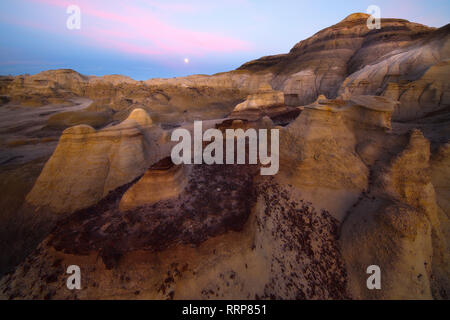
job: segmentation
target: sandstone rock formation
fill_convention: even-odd
[[[54,153],[45,166],[35,185],[26,198],[27,203],[39,208],[46,208],[57,213],[70,212],[93,205],[114,189],[133,180],[143,174],[148,167],[160,157],[160,148],[162,133],[158,127],[152,127],[152,120],[143,109],[135,109],[125,121],[120,124],[97,131],[88,125],[79,125],[65,130]]]
[[[65,103],[70,99],[76,97],[87,97],[94,101],[94,105],[99,106],[103,110],[95,110],[92,106],[90,111],[113,111],[112,120],[119,121],[124,121],[133,109],[142,108],[146,110],[156,122],[169,123],[178,123],[198,118],[211,119],[223,117],[227,115],[237,103],[241,102],[249,94],[250,85],[240,88],[240,82],[236,80],[232,85],[228,85],[222,81],[215,81],[213,77],[205,76],[205,81],[200,81],[198,85],[190,86],[175,81],[149,82],[136,81],[124,76],[106,76],[102,77],[84,76],[73,70],[67,69],[45,71],[32,76],[26,75],[14,77],[4,77],[0,83],[0,93],[4,94],[2,100],[12,105],[37,106],[59,103]],[[98,115],[86,114],[76,114],[77,118],[98,118]],[[223,79],[228,79],[230,75],[224,75]],[[61,125],[61,119],[57,124]],[[68,114],[63,117],[68,118]]]
[[[400,105],[393,114],[394,120],[408,120],[422,117],[429,113],[444,109],[449,106],[449,93],[448,80],[449,76],[448,61],[450,57],[449,25],[433,32],[409,46],[395,50],[381,57],[373,63],[365,66],[345,79],[340,88],[338,93],[362,94],[371,94],[382,95],[400,101]]]
[[[182,165],[176,166],[173,164],[170,158],[164,158],[164,159],[155,164],[146,171],[142,178],[127,190],[120,201],[119,208],[123,211],[146,205],[150,205],[162,200],[170,199],[179,195],[187,184],[187,172],[188,168]]]
[[[251,120],[256,120],[261,118],[264,116],[274,116],[285,113],[287,109],[284,102],[284,93],[281,91],[274,91],[268,83],[264,85],[261,85],[257,92],[249,95],[245,101],[237,105],[236,106],[230,116],[230,118],[237,118]]]
[[[288,54],[265,57],[244,64],[238,70],[212,75],[196,75],[178,78],[137,81],[118,75],[99,77],[85,76],[68,69],[47,71],[33,76],[3,77],[0,82],[0,92],[7,101],[31,105],[40,105],[54,101],[64,101],[67,97],[80,96],[88,97],[95,101],[102,101],[115,111],[117,120],[124,120],[131,110],[138,107],[146,109],[157,122],[177,122],[181,118],[191,120],[201,114],[209,119],[223,117],[250,94],[256,93],[262,85],[270,84],[274,90],[284,92],[286,106],[297,106],[312,103],[321,93],[330,99],[346,93],[353,95],[384,95],[401,101],[400,107],[394,113],[394,119],[410,119],[448,106],[447,61],[449,57],[448,26],[437,29],[399,19],[381,19],[382,29],[368,30],[366,23],[368,14],[352,14],[337,24],[321,31],[309,38],[296,44]]]
[[[351,290],[357,298],[373,298],[410,299],[414,298],[429,299],[434,296],[446,299],[446,291],[448,287],[448,249],[445,237],[443,236],[435,194],[429,171],[429,143],[418,130],[412,132],[406,148],[390,160],[379,164],[377,170],[373,171],[374,180],[368,194],[363,197],[350,212],[342,229],[342,242],[343,252],[348,268]],[[368,290],[360,280],[367,278],[362,266],[367,265],[379,265],[384,275],[382,282],[383,290],[375,291]]]
[[[450,61],[446,60],[437,63],[430,67],[418,80],[407,83],[400,83],[390,82],[387,86],[383,96],[400,101],[400,107],[396,109],[393,115],[394,119],[399,120],[406,120],[417,119],[436,112],[444,110],[450,106],[450,88],[448,79],[450,74]]]
[[[369,30],[366,25],[368,15],[357,13],[295,45],[289,53],[265,57],[244,64],[238,70],[212,75],[196,75],[180,78],[137,81],[118,75],[100,77],[84,76],[72,70],[53,70],[30,76],[0,77],[0,101],[8,107],[59,103],[61,110],[70,99],[84,97],[94,101],[87,109],[50,115],[45,130],[73,125],[62,133],[59,143],[27,197],[19,216],[27,227],[20,235],[30,235],[35,225],[44,226],[48,216],[58,221],[53,231],[45,229],[30,242],[24,236],[21,244],[13,243],[19,258],[10,263],[14,271],[0,279],[0,297],[13,299],[36,298],[95,299],[99,298],[188,299],[448,299],[450,294],[449,253],[450,244],[449,195],[450,190],[449,25],[436,29],[399,19],[381,19],[382,29]],[[194,119],[203,119],[203,129],[275,128],[280,130],[280,171],[275,177],[259,176],[259,165],[212,165],[172,166],[166,158],[172,145],[168,138],[172,129],[182,127],[192,132]],[[81,291],[72,292],[65,289],[66,267],[73,264],[81,265],[86,278]],[[381,267],[382,290],[367,290],[367,270],[373,264]]]
[[[435,189],[439,205],[446,214],[448,216],[450,216],[450,199],[448,196],[450,193],[450,183],[448,177],[450,173],[450,144],[448,143],[441,146],[439,150],[434,154],[431,160],[431,176],[433,185]]]
[[[320,96],[316,103],[305,107],[299,117],[282,131],[280,161],[281,174],[278,178],[286,184],[293,184],[296,196],[311,202],[317,208],[327,209],[333,216],[342,221],[341,243],[349,277],[348,290],[354,298],[403,299],[420,298],[425,299],[433,297],[446,298],[448,285],[448,218],[438,207],[429,169],[430,145],[419,130],[413,131],[408,143],[403,137],[391,131],[390,117],[397,103],[380,97],[364,96],[355,96],[347,100],[329,100]],[[386,275],[382,283],[383,291],[368,290],[366,286],[366,267],[377,264]],[[445,158],[443,150],[440,159]],[[436,169],[443,165],[436,163]]]
[[[120,212],[117,207],[123,191],[117,190],[97,206],[74,214],[59,224],[57,228],[18,269],[24,276],[7,276],[1,279],[2,297],[18,298],[81,299],[111,298],[154,299],[339,299],[347,297],[345,288],[346,278],[344,266],[338,250],[336,221],[327,213],[317,211],[305,202],[290,199],[286,190],[272,181],[254,183],[253,178],[259,169],[248,166],[206,166],[198,165],[193,167],[188,184],[177,199],[172,198],[141,209]],[[83,266],[83,290],[65,290],[64,271],[69,263]],[[36,272],[44,272],[49,276],[44,279],[36,279]],[[69,234],[78,234],[76,238],[68,238]],[[259,196],[255,207],[255,194]]]
[[[83,124],[88,125],[96,129],[101,128],[111,123],[112,119],[113,113],[111,109],[105,109],[101,111],[92,111],[88,110],[76,111],[70,111],[58,113],[49,117],[47,124],[47,127],[55,129],[65,129],[69,127]]]
[[[275,75],[271,82],[273,88],[284,92],[286,96],[286,104],[291,105],[301,105],[312,103],[321,93],[330,98],[335,98],[338,94],[339,87],[348,76],[366,66],[370,66],[381,57],[397,50],[407,50],[416,43],[418,38],[426,38],[433,33],[436,29],[398,19],[382,19],[381,23],[383,27],[378,30],[369,30],[366,25],[367,20],[369,16],[365,14],[353,14],[337,24],[321,31],[309,38],[296,44],[288,54],[266,57],[246,63],[238,70],[246,70],[262,74],[271,73]],[[365,94],[375,94],[375,92],[366,92]],[[366,77],[369,83],[373,82]],[[358,91],[353,94],[362,94]]]
[[[302,190],[302,197],[327,210],[340,221],[345,217],[348,206],[354,202],[360,193],[367,189],[369,177],[368,165],[371,157],[375,157],[377,151],[373,150],[373,143],[370,138],[378,140],[378,136],[383,136],[390,127],[390,117],[394,109],[395,102],[380,97],[364,96],[357,96],[347,100],[329,100],[322,96],[313,104],[306,106],[297,119],[280,132],[280,146],[284,146],[280,149],[280,178]],[[368,144],[370,148],[364,148],[363,155],[358,154],[357,150]]]

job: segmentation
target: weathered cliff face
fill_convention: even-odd
[[[209,119],[222,117],[232,111],[234,106],[249,95],[257,92],[261,85],[270,83],[273,89],[284,92],[286,106],[297,106],[313,103],[321,93],[328,98],[335,98],[339,95],[346,98],[352,95],[383,95],[401,102],[399,108],[393,114],[394,119],[405,120],[416,118],[428,113],[448,107],[448,60],[450,55],[448,26],[437,29],[399,19],[381,19],[382,29],[367,29],[368,14],[352,14],[340,22],[295,45],[288,54],[265,57],[244,64],[238,70],[212,75],[198,75],[168,79],[152,79],[145,81],[136,81],[127,77],[115,75],[102,77],[84,76],[72,70],[53,70],[30,76],[2,77],[0,84],[0,92],[5,100],[28,105],[38,105],[64,101],[67,97],[76,96],[88,97],[101,105],[105,105],[116,112],[114,119],[123,121],[130,111],[137,107],[145,108],[157,122],[178,122],[182,119],[189,121],[200,115]]]
[[[450,46],[449,27],[447,26],[431,33],[426,37],[416,41],[413,45],[395,50],[350,75],[341,85],[339,93],[345,96],[359,94],[371,94],[382,95],[400,101],[400,105],[393,114],[394,120],[408,120],[415,119],[449,107],[449,89],[448,80],[450,72],[448,60],[450,56]]]
[[[87,125],[79,125],[65,130],[54,153],[47,163],[31,191],[26,198],[26,202],[38,208],[43,208],[58,213],[69,213],[92,205],[96,203],[114,189],[133,180],[142,174],[150,164],[157,161],[161,156],[161,146],[165,141],[164,134],[160,128],[152,126],[152,121],[146,112],[141,109],[135,109],[126,120],[119,125],[108,127],[98,131]]]
[[[435,190],[431,181],[430,168],[430,151],[429,144],[420,131],[416,130],[411,133],[409,140],[403,150],[392,157],[378,162],[372,171],[373,181],[368,191],[349,213],[343,226],[341,239],[344,257],[348,267],[351,290],[357,298],[424,299],[437,298],[448,299],[448,241],[444,233],[448,226],[448,219],[437,205]],[[379,265],[384,275],[382,291],[372,291],[367,289],[361,281],[367,277],[362,267],[366,265]]]
[[[119,298],[130,299],[337,299],[346,298],[346,273],[337,245],[337,222],[328,213],[317,211],[307,203],[290,198],[288,191],[270,179],[263,181],[253,181],[259,169],[255,166],[217,166],[195,165],[190,172],[188,185],[176,197],[123,212],[118,209],[123,189],[118,189],[94,207],[76,213],[64,220],[17,269],[16,274],[1,279],[2,297],[16,298],[83,299]],[[82,266],[83,277],[82,284],[83,290],[70,291],[65,288],[64,271],[71,264]],[[47,274],[43,279],[37,275],[41,272]]]
[[[305,106],[299,117],[280,132],[280,173],[278,177],[283,183],[295,186],[303,198],[328,211],[337,219],[341,221],[345,218],[348,209],[368,187],[370,176],[370,166],[381,153],[376,147],[388,133],[391,127],[390,118],[396,104],[394,101],[374,96],[357,96],[348,101],[340,100],[329,100],[322,96],[313,104]]]
[[[252,91],[251,86],[259,87],[259,77],[254,85],[250,84],[252,77],[244,72],[238,73],[236,79],[231,75],[213,77],[215,76],[193,77],[193,83],[188,77],[177,81],[177,79],[138,81],[122,76],[106,76],[100,77],[84,76],[75,71],[67,69],[46,71],[32,76],[21,76],[6,79],[0,83],[1,90],[7,102],[13,105],[36,106],[59,103],[68,103],[69,98],[80,97],[87,97],[95,102],[86,111],[101,113],[101,117],[109,117],[100,124],[125,120],[131,111],[136,108],[143,108],[151,115],[155,122],[166,123],[178,123],[200,118],[211,119],[224,117]],[[72,114],[66,114],[49,125],[64,126],[65,123],[71,123]],[[99,114],[79,114],[77,118],[96,118]]]
[[[369,16],[365,14],[353,14],[334,26],[324,29],[313,36],[296,44],[288,54],[262,58],[245,64],[238,70],[248,70],[258,73],[273,73],[274,77],[271,82],[274,89],[284,91],[287,96],[287,103],[293,105],[303,105],[313,102],[321,93],[330,98],[335,98],[342,83],[348,76],[369,65],[386,55],[397,50],[405,50],[427,36],[433,33],[435,29],[398,19],[381,19],[382,29],[369,30],[366,23]],[[364,94],[375,94],[375,92],[364,92]],[[366,81],[373,82],[366,77]],[[360,91],[354,94],[362,94]]]
[[[124,211],[134,209],[146,205],[150,205],[167,199],[176,198],[183,190],[187,183],[188,167],[181,165],[177,166],[173,164],[170,158],[165,158],[152,166],[151,166],[139,180],[131,187],[126,191],[121,200],[119,206],[120,210]]]
[[[367,14],[353,14],[342,21],[297,44],[288,54],[266,57],[246,63],[237,70],[210,76],[198,75],[180,78],[137,81],[121,76],[90,77],[71,70],[46,71],[37,75],[0,78],[1,99],[8,107],[18,103],[32,106],[59,102],[61,110],[75,97],[86,97],[94,101],[88,108],[55,114],[48,117],[46,128],[64,129],[55,151],[38,177],[18,215],[24,226],[13,239],[9,256],[17,252],[16,259],[4,258],[15,270],[0,280],[0,298],[24,298],[261,299],[448,299],[450,290],[449,153],[450,126],[449,105],[449,27],[435,29],[398,19],[383,19],[381,30],[369,30],[366,25]],[[280,129],[280,171],[275,177],[259,176],[259,165],[195,165],[173,166],[167,158],[173,142],[168,142],[171,131],[176,125],[193,132],[193,119],[204,119],[203,129]],[[83,274],[81,291],[70,291],[65,288],[66,267],[73,264],[80,265]],[[367,270],[373,264],[381,267],[382,290],[367,290]],[[52,232],[47,221],[57,222]]]
[[[230,118],[234,118],[250,120],[257,120],[265,116],[275,117],[287,113],[289,110],[285,104],[284,92],[273,90],[269,84],[260,85],[258,91],[248,96],[246,100],[236,106],[230,116]]]

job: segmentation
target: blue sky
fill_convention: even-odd
[[[71,68],[88,75],[121,74],[140,80],[158,77],[170,77],[194,74],[211,74],[235,69],[245,62],[266,55],[288,52],[294,44],[339,21],[354,12],[366,12],[367,7],[372,4],[380,7],[382,17],[401,18],[435,27],[440,27],[450,22],[450,0],[418,1],[399,1],[361,0],[339,1],[307,0],[286,1],[242,0],[212,1],[197,0],[191,1],[136,0],[132,1],[100,0],[1,0],[0,5],[0,27],[2,31],[0,39],[0,74],[32,74],[48,69]],[[73,3],[81,9],[81,28],[77,30],[68,30],[65,23],[69,17],[65,10]]]

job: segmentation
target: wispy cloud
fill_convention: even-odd
[[[228,36],[211,32],[198,31],[189,29],[170,23],[158,16],[158,10],[175,11],[185,13],[193,12],[201,9],[189,4],[177,3],[170,4],[158,1],[138,2],[131,4],[122,1],[120,5],[110,5],[114,2],[106,1],[99,1],[95,2],[84,0],[73,1],[41,0],[32,0],[33,2],[48,6],[65,8],[72,4],[80,6],[82,17],[82,27],[80,32],[91,45],[100,46],[132,54],[143,55],[179,55],[200,56],[210,53],[226,53],[246,50],[250,49],[250,43]]]

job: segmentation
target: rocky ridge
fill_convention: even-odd
[[[383,19],[380,31],[366,28],[367,14],[355,14],[299,43],[287,54],[266,57],[246,63],[237,70],[211,76],[197,75],[183,78],[156,79],[140,82],[121,76],[87,77],[70,70],[49,71],[33,76],[0,78],[0,91],[6,103],[39,104],[81,96],[94,100],[90,112],[111,110],[112,117],[97,130],[83,123],[63,131],[57,147],[26,198],[25,217],[29,217],[27,210],[37,213],[44,224],[48,216],[56,221],[54,230],[43,230],[33,246],[29,244],[12,271],[0,280],[0,297],[12,299],[48,298],[81,299],[114,298],[173,299],[448,299],[450,290],[449,259],[450,232],[448,194],[450,125],[448,94],[449,27],[436,29],[398,19]],[[170,145],[167,137],[176,125],[192,130],[191,120],[196,117],[209,121],[208,126],[224,130],[228,128],[275,128],[280,130],[280,172],[274,177],[261,177],[257,166],[219,166],[193,165],[186,168],[154,164],[167,156]],[[74,293],[65,289],[65,268],[73,263],[82,266],[85,277],[82,290]],[[367,290],[367,267],[374,264],[382,267],[382,290]]]

